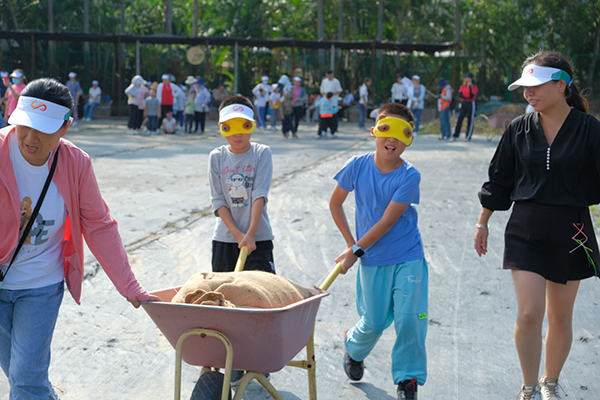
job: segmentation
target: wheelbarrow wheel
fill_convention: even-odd
[[[196,384],[192,393],[190,400],[220,400],[221,398],[222,390],[224,382],[224,374],[216,371],[210,371],[202,374]],[[231,390],[229,390],[229,395],[228,399],[232,398]]]

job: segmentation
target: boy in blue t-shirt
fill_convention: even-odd
[[[420,234],[417,224],[417,212],[414,205],[419,203],[420,174],[413,165],[401,158],[402,153],[412,143],[413,116],[407,107],[396,102],[382,106],[378,112],[376,126],[370,131],[375,138],[376,151],[351,158],[334,177],[337,183],[330,200],[330,210],[336,224],[347,243],[347,249],[337,257],[336,262],[342,263],[342,273],[346,273],[359,258],[356,300],[360,321],[345,333],[344,371],[351,380],[358,381],[363,377],[364,361],[374,347],[384,330],[393,322],[397,336],[392,352],[392,375],[397,388],[399,399],[417,399],[417,385],[423,385],[427,378],[425,341],[427,329],[428,285],[428,270]],[[355,191],[357,242],[353,237],[342,205],[351,191]]]
[[[337,119],[336,115],[338,111],[338,106],[337,102],[333,100],[333,93],[329,91],[326,95],[315,102],[319,111],[319,125],[317,135],[318,140],[326,135],[329,128],[333,138],[338,138],[337,129]]]

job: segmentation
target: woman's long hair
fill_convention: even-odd
[[[589,108],[587,100],[583,96],[574,81],[573,69],[573,65],[569,59],[558,52],[552,51],[541,51],[527,58],[523,64],[523,68],[530,64],[560,69],[568,73],[571,78],[571,85],[566,87],[565,92],[566,101],[568,105],[581,111],[587,114]]]

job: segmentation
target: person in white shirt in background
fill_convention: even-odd
[[[359,90],[359,110],[360,112],[358,124],[359,129],[365,129],[365,122],[368,103],[369,103],[368,98],[368,87],[372,85],[372,81],[370,77],[366,77],[364,80],[362,85]]]
[[[426,92],[426,88],[420,84],[420,78],[417,74],[412,77],[413,86],[412,89],[408,91],[408,101],[407,106],[415,117],[415,125],[413,130],[413,134],[415,137],[418,133],[420,125],[420,120],[422,112],[424,108],[424,97]]]
[[[196,95],[194,99],[195,121],[195,130],[192,132],[197,132],[200,128],[200,134],[204,134],[206,117],[206,113],[208,112],[212,97],[210,91],[206,87],[205,82],[202,78],[198,78],[194,84],[194,88]]]
[[[334,95],[331,100],[336,103],[339,103],[339,94],[341,94],[343,90],[340,83],[338,79],[334,77],[334,74],[332,70],[328,70],[326,73],[326,77],[321,81],[320,90],[321,94],[325,95],[330,92]]]
[[[353,95],[348,88],[344,92],[344,96],[342,100],[342,107],[340,111],[340,115],[343,119],[347,121],[349,117],[345,115],[345,110],[349,108],[355,100]]]
[[[173,114],[174,118],[179,126],[182,127],[184,126],[184,111],[187,100],[187,86],[183,85],[179,85],[180,91],[178,95],[174,100],[173,109]]]
[[[260,90],[262,89],[267,100],[267,103],[273,91],[273,87],[269,83],[269,77],[264,75],[261,79],[261,83],[257,84],[253,89],[252,92],[256,99],[258,99],[260,94]],[[264,127],[266,128],[267,104],[265,104],[264,108],[260,110],[257,109],[257,113],[261,116],[257,122],[257,128],[259,123],[261,117],[263,122],[265,122]]]
[[[396,82],[392,85],[391,92],[392,98],[392,102],[400,103],[407,106],[408,96],[408,87],[404,84],[402,75],[398,74],[396,77]]]
[[[269,98],[269,106],[271,109],[271,130],[276,131],[276,125],[280,115],[281,102],[282,100],[281,89],[283,85],[276,84],[274,88],[272,93]]]
[[[265,116],[269,100],[270,93],[268,94],[261,88],[259,88],[258,93],[255,99],[254,104],[256,106],[256,110],[258,117],[256,123],[256,129],[267,129],[266,122],[266,118]]]
[[[334,73],[333,70],[328,70],[326,73],[326,77],[321,81],[320,90],[322,96],[326,96],[326,94],[330,92],[334,95],[330,100],[332,103],[338,105],[340,101],[339,96],[343,91],[340,81],[334,77]],[[333,118],[338,118],[338,114],[336,113]]]
[[[91,121],[92,119],[94,109],[100,104],[102,91],[98,84],[100,83],[96,80],[94,80],[88,92],[88,100],[84,107],[84,116],[83,121]]]

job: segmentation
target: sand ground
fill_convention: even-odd
[[[474,226],[480,209],[477,194],[498,141],[475,135],[471,142],[444,143],[431,136],[419,136],[404,156],[422,172],[421,201],[417,208],[429,271],[428,381],[420,390],[420,398],[440,400],[514,399],[522,381],[513,338],[516,303],[510,273],[502,270],[503,231],[509,213],[503,211],[491,217],[489,254],[480,260],[473,249]],[[126,135],[125,120],[81,123],[66,136],[91,155],[103,195],[117,221],[137,278],[148,291],[182,284],[193,273],[210,270],[211,237],[214,224],[207,177],[207,160],[210,150],[224,143],[215,126],[208,127],[206,137],[187,135],[145,137]],[[89,251],[86,256],[86,272],[81,307],[66,292],[55,333],[50,377],[64,400],[107,399],[164,399],[173,398],[174,350],[142,309],[133,309],[115,290]],[[341,124],[339,139],[314,139],[315,125],[303,125],[298,140],[284,140],[279,132],[256,131],[255,140],[272,146],[274,168],[268,210],[276,238],[274,254],[278,273],[301,285],[310,286],[320,283],[345,245],[328,212],[328,200],[334,185],[333,176],[350,156],[374,150],[373,141],[365,131],[359,131],[354,124]],[[390,355],[395,335],[392,327],[386,331],[367,360],[365,378],[359,383],[350,383],[342,371],[343,333],[357,321],[355,302],[355,269],[335,281],[320,307],[316,325],[317,386],[320,399],[396,399],[390,368]],[[597,377],[600,366],[600,280],[583,281],[575,307],[573,348],[560,380],[570,399],[600,399],[600,384]],[[307,382],[304,371],[286,368],[270,377],[285,399],[308,399]],[[185,365],[183,372],[183,398],[188,398],[200,369]],[[256,384],[251,384],[244,399],[268,399],[268,394]],[[8,400],[8,381],[0,375],[0,400]],[[346,208],[350,221],[353,217],[353,200]]]

